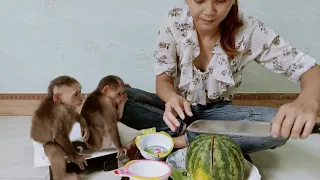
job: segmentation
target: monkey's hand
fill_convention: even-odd
[[[131,88],[131,85],[126,83],[124,84],[125,88]]]
[[[135,141],[135,137],[134,139],[130,141],[130,142],[125,145],[125,147],[128,151],[132,148],[136,146]]]
[[[83,141],[86,142],[87,142],[90,136],[90,131],[88,127],[83,127],[82,129],[82,133]]]
[[[121,148],[117,148],[118,152],[117,154],[117,158],[123,154],[124,152],[124,155],[127,155],[127,151],[126,147],[119,147]]]
[[[88,165],[86,159],[86,158],[90,158],[92,156],[88,155],[81,155],[77,154],[75,158],[74,156],[74,161],[73,159],[74,163],[76,163],[82,171],[83,170],[84,170],[86,165],[87,167]]]
[[[126,94],[125,93],[122,97],[122,98],[119,103],[118,105],[117,112],[118,119],[119,121],[122,117],[124,109],[125,104],[128,98]]]

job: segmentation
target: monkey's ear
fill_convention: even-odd
[[[104,88],[102,89],[102,93],[106,94],[108,92],[109,88],[109,86],[108,85],[104,86]]]
[[[60,102],[60,98],[61,94],[59,93],[57,93],[53,95],[53,101],[56,102]]]

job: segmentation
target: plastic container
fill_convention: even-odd
[[[172,171],[171,167],[168,163],[160,161],[150,160],[133,160],[129,162],[124,166],[116,170],[114,170],[114,174],[118,176],[130,177],[128,178],[131,180],[168,180],[170,176]]]
[[[152,132],[137,137],[135,141],[137,147],[144,158],[150,160],[163,160],[170,154],[173,149],[174,143],[172,137],[168,134],[164,132]]]

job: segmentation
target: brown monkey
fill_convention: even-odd
[[[121,143],[117,125],[118,121],[122,116],[124,107],[127,97],[124,92],[125,88],[123,80],[119,76],[110,75],[101,79],[99,83],[97,88],[89,95],[84,103],[81,111],[81,115],[85,118],[88,124],[91,134],[86,144],[87,148],[94,151],[98,151],[110,148],[113,144],[118,151],[117,157],[123,152],[126,154],[127,150]]]
[[[71,130],[75,122],[80,122],[83,139],[85,142],[89,138],[90,134],[86,121],[80,114],[75,111],[77,107],[82,105],[81,86],[77,80],[68,76],[60,76],[52,80],[48,88],[48,93],[45,99],[44,99],[36,110],[32,119],[31,132],[31,139],[44,145],[44,151],[50,162],[54,180],[80,179],[78,175],[74,173],[66,173],[66,163],[65,154],[68,158],[68,159],[74,162],[83,170],[85,165],[87,165],[86,158],[91,157],[89,156],[79,155],[74,148],[69,137]]]

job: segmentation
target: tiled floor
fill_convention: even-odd
[[[254,163],[259,169],[264,180],[285,180],[289,179],[294,180],[318,180],[320,177],[320,135],[311,135],[308,139],[303,141],[297,140],[291,140],[284,146],[275,150],[273,150],[252,154],[251,156]],[[42,179],[49,179],[48,174],[48,168],[33,168],[33,149],[32,144],[29,138],[30,117],[0,117],[0,139],[1,145],[0,158],[2,162],[0,165],[0,180],[18,179],[20,180]],[[85,179],[106,180],[116,180],[121,178],[115,176],[110,172],[99,172],[84,176]]]

